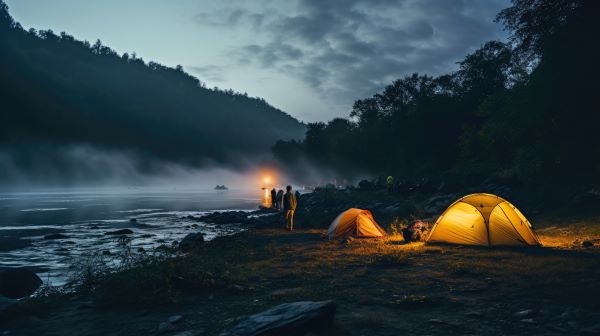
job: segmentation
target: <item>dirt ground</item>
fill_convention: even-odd
[[[272,228],[258,229],[212,242],[210,249],[237,249],[248,256],[242,263],[248,274],[245,280],[222,289],[182,297],[177,303],[159,306],[102,308],[83,298],[74,297],[45,311],[10,319],[0,330],[0,335],[146,335],[159,333],[159,325],[173,315],[180,315],[184,318],[160,333],[166,335],[189,332],[181,335],[216,335],[248,316],[282,303],[305,300],[333,300],[338,304],[334,325],[326,334],[333,335],[397,335],[407,333],[419,335],[576,335],[589,329],[598,331],[600,318],[600,247],[573,246],[574,241],[600,239],[600,217],[556,223],[550,220],[537,221],[537,232],[544,246],[539,248],[481,248],[404,243],[399,236],[376,240],[354,240],[349,243],[325,240],[322,236],[325,230],[299,230],[292,232]],[[223,263],[237,263],[234,259]]]

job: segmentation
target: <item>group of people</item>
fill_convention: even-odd
[[[274,186],[271,192],[271,198],[272,208],[284,212],[284,218],[287,230],[292,231],[293,229],[293,219],[296,209],[298,205],[298,201],[300,197],[300,193],[298,191],[292,192],[292,186],[288,185],[286,188],[286,193],[282,190],[277,191]]]

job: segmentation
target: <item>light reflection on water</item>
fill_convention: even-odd
[[[43,280],[55,285],[63,284],[67,278],[69,266],[88,256],[101,253],[119,253],[119,239],[103,233],[126,228],[133,231],[131,245],[134,252],[140,248],[151,250],[162,244],[170,244],[181,239],[191,232],[204,232],[206,240],[239,232],[245,228],[237,224],[225,225],[207,224],[187,217],[191,215],[196,217],[213,210],[255,210],[259,204],[270,204],[270,192],[243,191],[235,190],[222,191],[204,190],[205,191],[153,192],[142,191],[118,193],[70,192],[48,193],[0,193],[0,267],[11,267],[26,266],[34,269]],[[43,236],[54,233],[64,234],[67,239],[47,240]]]
[[[271,197],[271,193],[269,189],[268,188],[264,188],[264,191],[262,197],[262,202],[261,202],[263,207],[267,207],[267,208],[271,207],[272,203]]]

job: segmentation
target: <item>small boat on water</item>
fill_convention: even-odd
[[[229,190],[227,189],[229,188],[224,185],[218,185],[213,189],[218,190]]]

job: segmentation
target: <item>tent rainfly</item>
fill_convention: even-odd
[[[426,241],[430,244],[434,242],[467,245],[490,246],[508,246],[541,245],[541,244],[530,223],[518,209],[509,202],[498,196],[490,194],[480,193],[464,196],[448,207],[437,220]]]
[[[370,211],[354,208],[350,208],[337,216],[328,228],[327,236],[331,239],[350,236],[358,238],[369,238],[382,237],[387,233],[377,224]]]

